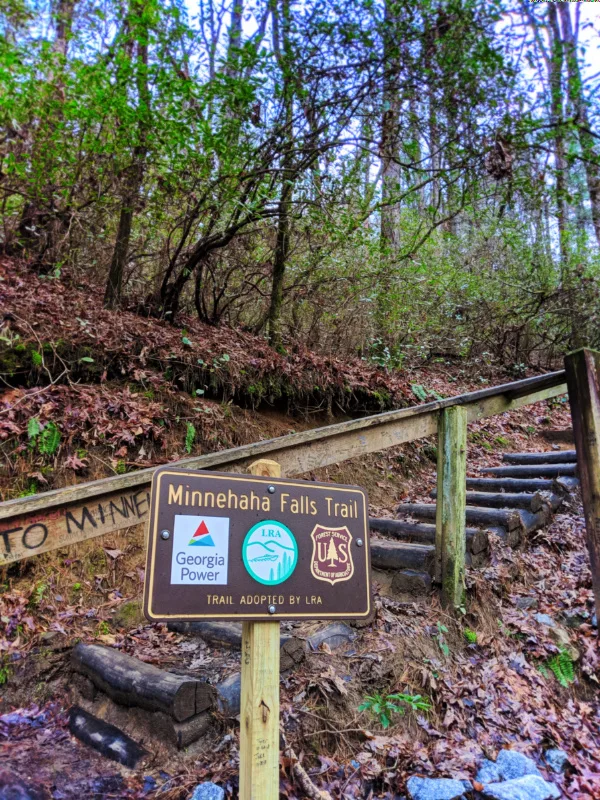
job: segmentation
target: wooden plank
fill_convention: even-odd
[[[440,415],[438,441],[438,496],[436,520],[436,571],[441,579],[442,593],[442,603],[451,608],[459,608],[464,604],[466,535],[465,529],[466,497],[467,412],[466,408],[454,407],[444,410]]]
[[[566,356],[565,362],[579,474],[586,524],[586,539],[590,558],[596,613],[600,613],[600,352],[582,349]]]
[[[240,800],[253,800],[260,797],[266,800],[279,800],[279,685],[280,663],[280,622],[243,622],[242,629],[241,699],[240,706]],[[249,470],[251,474],[273,477],[281,477],[281,466],[275,462],[267,459],[262,459],[250,465]]]
[[[177,462],[177,467],[242,471],[259,456],[270,455],[280,463],[285,475],[298,476],[312,470],[431,435],[436,432],[439,408],[466,404],[469,422],[565,393],[564,373],[553,373],[556,386],[537,391],[538,378],[526,380],[533,393],[510,400],[502,393],[507,387],[496,387],[443,400],[325,427]],[[121,530],[146,521],[148,512],[148,495],[154,468],[18,499],[0,504],[0,566],[114,531]]]

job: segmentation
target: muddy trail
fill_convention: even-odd
[[[442,610],[435,592],[418,595],[393,588],[393,571],[374,569],[375,615],[368,624],[286,623],[282,628],[281,720],[287,748],[281,754],[281,797],[300,798],[317,787],[334,798],[404,797],[411,776],[468,780],[473,794],[482,786],[476,779],[482,761],[508,748],[532,757],[543,775],[567,798],[592,798],[600,795],[599,660],[589,567],[580,501],[576,490],[566,495],[556,514],[517,547],[491,534],[485,563],[468,568],[468,601],[458,620]],[[239,684],[239,633],[149,625],[141,617],[140,600],[143,577],[143,533],[136,528],[28,562],[5,576],[0,599],[3,628],[2,650],[0,798],[148,797],[189,798],[198,782],[212,781],[235,798],[239,765],[236,688]],[[193,724],[202,726],[199,737],[187,744],[185,723],[157,725],[151,711],[120,706],[95,687],[89,669],[77,669],[75,655],[91,645],[113,652],[116,658],[131,656],[146,665],[200,681],[219,695],[219,703]],[[398,503],[427,504],[435,481],[435,443],[425,440],[314,473],[313,478],[363,485],[369,492],[372,518],[394,519]],[[537,452],[568,444],[552,445],[552,432],[569,427],[568,408],[561,402],[547,402],[469,426],[469,480],[481,480],[480,469],[500,467],[503,452]],[[74,706],[126,732],[145,753],[133,770],[105,757],[70,734],[69,711]],[[408,699],[383,719],[371,699],[399,693]],[[545,763],[545,751],[563,749],[569,761],[558,774]],[[421,697],[426,708],[415,706],[414,697]]]

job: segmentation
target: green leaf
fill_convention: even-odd
[[[43,455],[51,456],[54,455],[58,448],[60,443],[61,435],[57,425],[53,422],[49,422],[44,428],[37,441],[39,452]]]
[[[27,431],[29,440],[33,440],[39,435],[41,428],[39,421],[36,417],[31,417],[28,422]]]
[[[187,336],[183,336],[181,341],[185,346],[190,347],[192,346],[192,342],[191,341]]]
[[[423,386],[419,384],[412,384],[411,389],[415,397],[422,402],[426,400],[428,395],[427,392]]]
[[[94,363],[94,359],[91,357],[87,356],[80,358],[80,362],[89,363]]]
[[[192,451],[196,436],[196,430],[194,426],[191,422],[188,422],[186,427],[185,448],[186,451],[189,455]]]

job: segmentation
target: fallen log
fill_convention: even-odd
[[[411,523],[401,520],[395,520],[379,518],[369,518],[370,529],[377,532],[387,534],[404,541],[410,540],[416,543],[427,544],[435,544],[436,526],[423,523]],[[478,528],[466,528],[467,549],[474,554],[484,551],[489,547],[487,532]]]
[[[107,758],[114,760],[131,769],[135,768],[138,764],[149,753],[132,739],[115,726],[98,719],[78,706],[73,706],[69,711],[69,729],[72,735]]]
[[[522,526],[518,510],[496,509],[490,508],[488,509],[466,506],[466,522],[472,525],[493,526],[500,526],[509,531]],[[412,516],[419,519],[436,519],[436,504],[405,503],[398,506],[397,513],[407,516]]]
[[[487,474],[502,477],[527,478],[537,478],[541,477],[552,478],[557,478],[561,476],[577,476],[577,468],[576,464],[568,463],[566,464],[554,464],[522,465],[506,466],[483,468],[479,471],[483,474]]]
[[[427,572],[432,576],[435,553],[435,546],[412,544],[405,544],[371,539],[371,563],[373,567],[386,570],[397,570],[410,569]]]
[[[530,493],[514,493],[502,492],[498,493],[470,491],[466,493],[466,501],[469,506],[486,507],[505,509],[510,508],[523,508],[530,511],[537,512],[549,503],[540,492]],[[429,495],[433,498],[437,498],[437,490],[434,489]]]
[[[80,643],[74,649],[71,656],[71,666],[74,671],[89,678],[95,686],[117,703],[123,705],[164,712],[180,723],[214,706],[215,699],[215,689],[207,683],[185,676],[176,675],[162,670],[121,653],[114,649],[100,646]]]
[[[503,462],[510,464],[520,465],[543,464],[564,464],[577,462],[576,450],[563,450],[561,451],[555,451],[539,453],[505,453],[502,457]]]
[[[241,635],[242,627],[241,623],[203,621],[189,622],[183,621],[181,622],[168,622],[168,629],[180,633],[200,637],[212,645],[221,645],[241,650]],[[281,633],[280,638],[280,670],[285,671],[292,668],[301,663],[305,655],[304,643],[302,639],[287,633]]]

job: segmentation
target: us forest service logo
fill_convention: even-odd
[[[313,551],[311,559],[311,572],[314,578],[333,584],[350,579],[354,572],[351,548],[352,536],[347,527],[332,528],[317,524],[311,534],[313,545]]]

